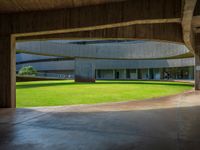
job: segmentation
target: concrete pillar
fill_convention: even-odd
[[[163,76],[164,72],[164,68],[160,68],[160,79],[163,80],[164,78],[164,74]]]
[[[195,66],[194,70],[195,84],[195,90],[200,90],[200,50],[198,50],[195,54]]]
[[[127,73],[125,68],[124,70],[124,78],[126,81],[127,77]]]
[[[94,59],[80,58],[76,58],[75,61],[75,82],[95,82],[95,61]]]
[[[115,79],[115,70],[113,70],[113,79]]]
[[[148,68],[148,80],[150,80],[150,68]]]
[[[136,79],[138,80],[139,79],[138,76],[138,69],[136,69]]]
[[[0,108],[15,108],[16,106],[16,83],[16,62],[15,53],[16,55],[15,48],[15,39],[10,37],[9,35],[7,36],[0,36]]]
[[[193,68],[195,67],[191,66],[193,67],[189,67],[189,79],[192,80],[193,80],[194,76],[194,69]]]

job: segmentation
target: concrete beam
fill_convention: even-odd
[[[32,54],[36,54],[50,56],[60,56],[74,58],[79,57],[77,58],[110,59],[152,59],[165,58],[176,57],[181,56],[185,54],[189,54],[189,50],[183,45],[171,43],[154,42],[150,42],[134,43],[129,42],[125,44],[123,43],[115,43],[100,45],[102,44],[84,45],[80,45],[67,43],[63,43],[50,41],[34,41],[30,42],[17,42],[16,47],[17,51],[19,52]]]
[[[15,57],[15,42],[14,38],[10,38],[12,37],[8,35],[6,36],[0,36],[0,76],[0,108],[15,108],[16,104],[15,95],[16,89],[15,91],[16,83],[15,68],[16,64]]]
[[[183,19],[182,17],[182,21],[183,35],[183,39],[185,43],[185,44],[188,48],[190,50],[194,53],[195,53],[194,50],[194,40],[192,26],[193,15],[195,8],[197,0],[184,0]]]

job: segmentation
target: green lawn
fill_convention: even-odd
[[[111,102],[115,102],[133,100],[141,100],[149,98],[171,95],[183,92],[187,90],[190,90],[194,87],[190,84],[186,83],[169,82],[149,81],[98,81],[95,83],[75,83],[72,81],[67,80],[65,81],[50,81],[28,82],[22,82],[17,83],[17,107],[24,107],[47,106],[57,106],[61,105],[84,104],[89,104]]]

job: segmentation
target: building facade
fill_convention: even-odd
[[[99,80],[103,79],[118,80],[154,80],[173,79],[194,80],[194,58],[180,58],[178,59],[170,59],[148,60],[118,60],[98,59],[94,59],[90,60],[95,66],[94,71],[95,79]],[[38,72],[38,76],[47,77],[74,79],[75,73],[76,59],[69,60],[65,58],[61,57],[49,56],[43,56],[30,54],[18,53],[16,59],[17,60],[16,64],[17,72],[24,66],[33,66]]]

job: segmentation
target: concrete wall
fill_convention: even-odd
[[[106,70],[112,69],[130,69],[149,68],[160,68],[177,67],[194,66],[194,58],[186,58],[182,59],[176,59],[156,60],[97,60],[92,60],[95,65],[95,69],[108,69]],[[31,63],[21,64],[17,65],[17,69],[18,71],[21,67],[29,65],[33,66],[36,70],[40,71],[41,70],[45,71],[52,70],[74,70],[75,68],[75,61],[73,60],[66,60],[62,61],[58,61],[42,62]],[[90,63],[90,59],[86,59],[85,60],[85,61],[89,60]]]

